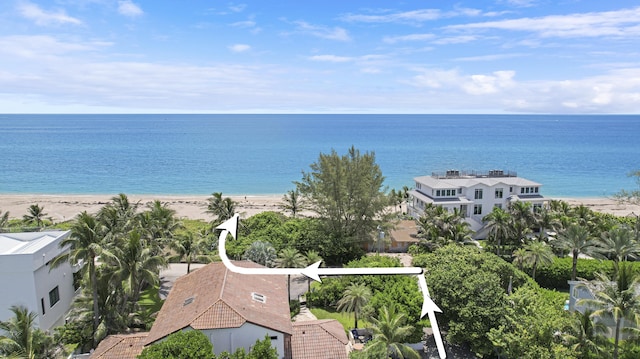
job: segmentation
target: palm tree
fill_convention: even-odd
[[[604,233],[596,243],[596,251],[608,258],[613,259],[614,263],[614,267],[617,272],[619,262],[626,261],[628,257],[635,258],[638,253],[640,253],[640,244],[635,241],[633,232],[627,226],[617,226],[609,231]]]
[[[354,313],[354,327],[358,329],[358,314],[364,305],[368,302],[372,295],[371,291],[364,283],[355,284],[351,283],[345,290],[342,297],[338,302],[337,310],[352,312]]]
[[[508,212],[498,207],[494,207],[491,213],[490,213],[483,218],[484,225],[488,232],[489,237],[493,238],[493,240],[496,244],[496,255],[500,256],[502,240],[507,238],[509,235],[511,230],[510,221],[510,216]]]
[[[120,193],[120,194],[111,198],[111,202],[102,207],[98,213],[97,217],[107,230],[105,236],[109,243],[115,244],[125,238],[127,233],[128,233],[137,226],[138,222],[137,210],[140,204],[139,202],[131,203],[126,194]]]
[[[305,266],[306,260],[304,256],[299,253],[297,249],[291,248],[283,248],[280,252],[275,262],[276,267],[283,268],[300,268]],[[290,289],[291,285],[290,280],[291,275],[289,273],[287,276],[288,281],[287,285],[288,297],[290,301],[291,295]]]
[[[557,213],[545,207],[540,209],[536,214],[536,223],[538,227],[539,231],[540,237],[547,237],[547,233],[549,230],[553,232],[557,231],[561,224],[557,217]]]
[[[71,235],[60,242],[59,246],[62,248],[69,247],[70,251],[64,253],[53,259],[51,264],[53,268],[69,260],[72,265],[83,264],[82,269],[85,276],[88,272],[89,284],[92,290],[93,312],[93,333],[96,334],[100,319],[100,313],[98,305],[98,290],[96,268],[96,258],[102,254],[108,252],[105,248],[103,241],[105,234],[105,227],[92,215],[84,211],[77,216],[71,228]],[[93,346],[95,347],[96,343],[94,338]]]
[[[169,258],[169,261],[177,261],[186,260],[187,264],[187,273],[190,273],[190,267],[192,262],[197,261],[203,263],[207,263],[211,261],[209,256],[203,254],[207,249],[207,239],[203,236],[195,238],[192,232],[186,232],[186,233],[178,236],[169,243],[169,247],[175,251],[177,254]]]
[[[406,317],[404,313],[399,313],[393,308],[382,307],[377,318],[372,318],[372,329],[374,336],[373,342],[366,347],[364,351],[374,351],[382,346],[386,348],[389,358],[402,359],[408,358],[414,359],[420,359],[420,354],[412,348],[403,343],[413,331],[415,329],[409,325],[405,325]]]
[[[19,358],[34,359],[40,357],[44,348],[46,336],[43,332],[35,328],[35,322],[37,318],[37,314],[28,310],[25,306],[13,306],[9,308],[14,316],[6,321],[0,321],[0,330],[4,332],[0,337],[0,355],[7,355],[7,358]]]
[[[111,263],[117,266],[112,278],[124,289],[125,296],[125,302],[129,300],[133,303],[137,302],[140,296],[141,289],[145,283],[156,285],[159,280],[159,272],[161,268],[165,268],[167,264],[165,257],[153,254],[150,247],[144,247],[140,238],[140,234],[136,231],[130,232],[127,240],[122,247],[117,247],[113,249],[113,254],[108,258]]]
[[[159,239],[171,239],[173,236],[176,230],[182,227],[182,223],[176,219],[176,211],[168,207],[168,203],[162,203],[159,199],[147,204],[148,210],[141,214],[143,224],[141,226],[147,233],[150,240]]]
[[[23,216],[24,221],[28,224],[36,223],[37,227],[42,227],[43,219],[48,214],[44,212],[44,207],[40,207],[37,203],[29,206],[27,214]]]
[[[250,246],[243,255],[243,260],[249,260],[267,267],[272,267],[277,257],[277,254],[274,248],[270,243],[261,241],[254,241]]]
[[[593,358],[593,354],[600,355],[602,351],[602,346],[608,344],[605,335],[609,329],[600,321],[596,321],[592,316],[592,311],[588,309],[583,314],[576,310],[574,313],[574,318],[569,332],[563,334],[562,338],[572,351],[577,353],[579,359],[586,359]]]
[[[535,281],[536,270],[539,265],[549,265],[553,263],[554,256],[551,248],[541,241],[534,240],[523,247],[524,251],[525,249],[523,261],[532,266],[532,277]]]
[[[614,349],[613,358],[617,359],[619,350],[619,338],[622,324],[625,319],[630,321],[636,325],[640,325],[640,291],[640,277],[633,267],[622,262],[617,273],[615,278],[611,278],[602,273],[596,273],[596,278],[590,282],[583,282],[583,284],[591,293],[594,299],[582,299],[577,302],[578,305],[585,305],[594,308],[593,316],[603,318],[609,318],[613,320],[615,324],[614,339]]]
[[[211,214],[215,216],[217,222],[223,222],[233,217],[236,211],[235,207],[237,203],[227,196],[223,198],[221,192],[212,193],[212,197],[208,198],[207,210],[206,212]]]
[[[580,254],[594,254],[596,242],[592,239],[588,229],[580,225],[572,224],[558,236],[557,240],[553,242],[554,246],[562,250],[568,250],[571,254],[573,259],[572,266],[572,275],[571,280],[575,281],[576,279],[577,262]]]
[[[323,262],[323,258],[319,255],[318,251],[310,250],[305,254],[306,264],[307,266],[318,262],[319,261]],[[306,292],[310,292],[312,290],[310,289],[311,279],[307,277],[308,287],[308,291]],[[324,266],[324,263],[321,263],[321,266]]]
[[[523,248],[519,248],[512,252],[513,264],[515,265],[519,268],[517,269],[523,270],[524,265],[525,263],[525,259],[527,255],[527,251]]]
[[[512,232],[515,236],[515,240],[522,242],[525,240],[525,235],[531,231],[531,227],[535,220],[534,214],[532,210],[530,202],[516,201],[509,204],[509,213],[511,217],[512,221]]]
[[[297,188],[294,190],[290,190],[284,195],[282,199],[283,203],[281,206],[282,209],[286,211],[291,212],[291,215],[294,219],[300,211],[306,209],[306,202],[300,194]]]
[[[2,211],[0,211],[0,232],[1,232],[3,228],[7,228],[8,227],[9,219],[9,211],[8,211],[3,214],[2,215]]]

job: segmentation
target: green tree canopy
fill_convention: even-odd
[[[145,348],[137,359],[214,359],[213,347],[206,335],[197,330],[191,330],[189,331],[179,331],[170,335],[164,340]]]
[[[340,155],[333,149],[330,154],[321,154],[316,162],[310,165],[311,170],[303,173],[302,181],[296,182],[297,188],[302,196],[309,199],[310,208],[318,214],[326,232],[336,243],[337,247],[332,250],[330,255],[324,251],[323,256],[328,262],[343,262],[347,259],[354,258],[359,254],[359,243],[369,241],[379,222],[380,215],[389,204],[388,198],[385,194],[383,186],[384,178],[380,169],[375,160],[374,152],[362,154],[352,146],[346,155]]]

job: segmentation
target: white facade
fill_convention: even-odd
[[[209,339],[213,346],[215,354],[218,355],[225,351],[231,353],[235,352],[238,348],[243,347],[247,353],[249,352],[257,340],[263,340],[267,334],[271,339],[271,345],[277,350],[279,358],[285,358],[285,334],[277,331],[254,324],[246,321],[243,325],[238,328],[225,328],[201,330]]]
[[[61,249],[58,244],[70,235],[70,231],[47,231],[43,232],[13,233],[0,233],[0,285],[3,293],[0,297],[0,320],[6,320],[13,316],[10,307],[14,305],[22,305],[38,315],[37,320],[38,327],[43,330],[48,330],[64,323],[64,316],[68,310],[75,296],[74,281],[74,272],[78,271],[80,267],[73,267],[68,263],[64,263],[56,268],[51,268],[50,261],[68,249]]]
[[[408,209],[410,214],[416,219],[423,215],[425,206],[430,203],[437,206],[441,206],[450,211],[458,210],[468,221],[472,230],[478,232],[482,227],[482,219],[496,207],[500,207],[506,210],[511,202],[518,201],[524,201],[531,202],[534,207],[543,206],[545,199],[540,193],[541,184],[519,177],[515,173],[501,170],[494,170],[486,172],[466,172],[451,170],[444,173],[434,173],[430,176],[415,177],[415,187],[410,193],[414,199]]]

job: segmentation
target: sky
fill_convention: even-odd
[[[569,0],[418,1],[364,0],[255,0],[234,2],[211,0],[1,0],[0,5],[0,113],[465,113],[640,114],[640,3],[635,1]]]

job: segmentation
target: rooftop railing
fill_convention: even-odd
[[[432,172],[432,177],[440,179],[449,178],[483,178],[506,177],[517,177],[517,172],[513,171],[494,169],[495,170],[481,171],[471,171],[449,170],[445,172]]]

